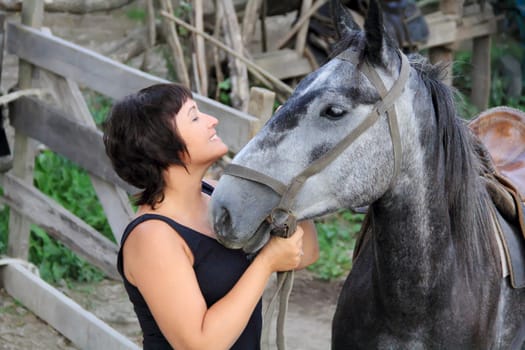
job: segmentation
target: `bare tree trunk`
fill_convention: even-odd
[[[193,35],[195,42],[195,50],[196,60],[195,64],[197,68],[197,75],[200,88],[200,94],[207,96],[208,94],[208,72],[206,64],[206,55],[204,38],[201,36],[194,33]],[[194,5],[195,15],[195,27],[200,31],[204,32],[203,8],[203,4],[202,0],[194,0],[195,6]]]
[[[92,12],[113,10],[124,6],[134,1],[135,0],[45,0],[44,3],[44,8],[46,12],[65,12],[77,14],[83,14]],[[0,0],[0,10],[9,11],[21,11],[23,0]]]
[[[147,33],[146,47],[144,52],[143,59],[141,66],[141,70],[146,71],[148,70],[150,54],[156,42],[156,38],[157,32],[156,34],[155,12],[154,3],[153,5],[154,0],[146,0],[146,15],[147,13],[146,19]]]
[[[163,20],[166,30],[166,38],[169,45],[172,51],[172,55],[173,57],[175,70],[180,83],[189,88],[191,88],[190,84],[190,80],[184,59],[184,53],[181,46],[175,25],[172,21]],[[174,15],[171,0],[161,0],[161,6],[163,10],[170,14]]]
[[[258,20],[261,6],[263,0],[248,0],[245,8],[242,27],[243,43],[245,46],[251,41],[253,36],[255,32],[255,28]]]
[[[230,78],[232,83],[231,101],[234,107],[243,111],[247,111],[249,96],[249,89],[248,74],[246,65],[236,58],[229,55]],[[222,14],[223,22],[222,21],[226,44],[242,56],[243,54],[243,45],[240,30],[232,0],[224,0],[220,3],[223,11],[216,11]]]

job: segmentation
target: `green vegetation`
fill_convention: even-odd
[[[316,221],[316,227],[318,231],[318,238],[320,249],[320,257],[317,262],[308,267],[309,270],[314,272],[319,278],[327,280],[338,278],[346,274],[350,269],[352,252],[354,248],[356,234],[359,232],[364,216],[363,214],[355,214],[349,211],[343,211],[325,219]]]
[[[513,82],[516,83],[522,87],[525,82],[524,77],[517,76],[506,67],[509,61],[517,65],[522,65],[521,70],[525,69],[522,62],[524,62],[524,52],[522,44],[503,36],[498,36],[492,46],[491,51],[491,87],[488,106],[492,107],[504,105],[521,109],[525,109],[525,96],[520,92],[510,93],[509,88]],[[468,94],[472,89],[471,72],[472,52],[464,50],[456,52],[455,60],[453,68],[454,85],[460,94],[461,98],[459,102],[460,111],[465,118],[469,119],[477,115],[480,111],[468,101]]]
[[[146,18],[146,12],[143,8],[136,6],[138,7],[133,7],[129,9],[126,13],[126,15],[129,19],[140,22],[145,22]]]

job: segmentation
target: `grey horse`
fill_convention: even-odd
[[[357,257],[342,289],[333,321],[332,348],[336,350],[359,349],[508,349],[525,319],[525,290],[512,288],[508,277],[504,277],[490,214],[494,207],[481,177],[484,167],[475,139],[457,114],[452,90],[440,81],[444,67],[429,64],[423,56],[412,55],[407,59],[383,30],[381,10],[376,1],[371,0],[363,29],[359,28],[338,1],[332,1],[333,16],[340,36],[339,44],[329,61],[301,81],[292,95],[260,131],[234,158],[232,164],[248,171],[248,175],[227,171],[218,184],[212,196],[212,220],[219,239],[226,246],[255,253],[268,239],[274,226],[269,218],[276,208],[296,220],[316,218],[343,208],[369,207]]]

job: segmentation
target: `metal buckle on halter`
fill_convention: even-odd
[[[266,219],[269,223],[271,227],[271,234],[281,237],[288,237],[295,231],[296,227],[296,218],[292,211],[288,209],[280,207],[274,207]]]

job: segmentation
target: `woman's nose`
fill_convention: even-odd
[[[217,125],[218,123],[218,119],[210,115],[208,115],[209,119],[210,119],[210,123],[211,127],[213,127]]]

